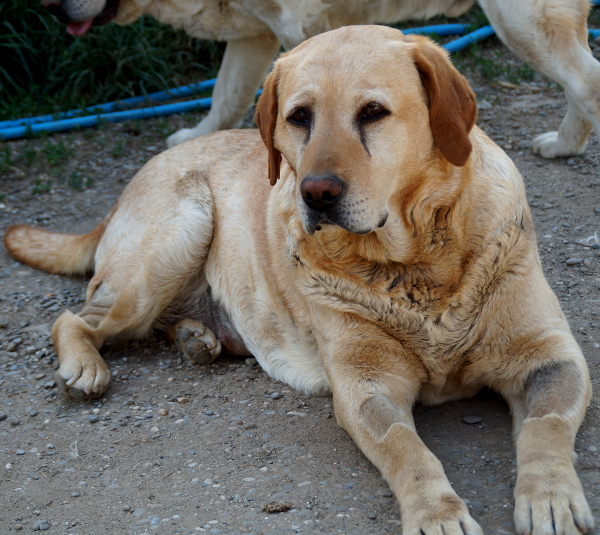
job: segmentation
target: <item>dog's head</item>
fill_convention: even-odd
[[[101,26],[113,20],[121,24],[131,23],[141,16],[145,5],[151,0],[41,0],[41,4],[61,23],[67,24],[67,31],[71,34],[77,36],[83,35],[91,26]]]
[[[469,133],[476,120],[476,100],[468,83],[452,65],[445,52],[425,37],[405,36],[399,31],[381,26],[355,26],[342,28],[312,38],[280,58],[266,81],[257,107],[256,120],[269,154],[269,175],[272,185],[278,180],[282,153],[297,177],[295,193],[304,230],[312,235],[321,223],[330,223],[356,234],[368,233],[385,225],[391,205],[401,189],[410,186],[410,182],[434,162],[442,166],[464,166],[472,150]]]

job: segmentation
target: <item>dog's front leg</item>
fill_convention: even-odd
[[[518,472],[515,490],[515,525],[519,534],[530,535],[579,535],[593,528],[593,519],[574,466],[574,443],[577,430],[582,421],[591,393],[589,376],[583,356],[578,352],[577,358],[550,363],[538,368],[526,378],[524,391],[517,395],[505,395],[511,405],[517,437],[517,458]]]
[[[364,336],[372,340],[368,343],[355,340],[345,346],[349,351],[332,357],[327,367],[332,385],[336,417],[340,426],[346,430],[365,454],[381,472],[392,488],[401,506],[403,535],[481,535],[482,530],[469,514],[467,507],[452,488],[439,461],[417,435],[412,416],[412,407],[424,375],[416,358],[412,362],[399,353],[398,343],[373,343],[373,338]]]
[[[257,37],[234,40],[228,42],[222,63],[212,95],[212,105],[208,115],[193,129],[182,129],[167,138],[167,144],[169,148],[189,140],[220,130],[235,128],[239,127],[245,115],[253,101],[256,93],[274,58],[280,48],[279,40],[272,34],[265,34]]]

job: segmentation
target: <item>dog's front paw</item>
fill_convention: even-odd
[[[483,531],[479,525],[470,515],[464,502],[454,493],[441,494],[436,504],[429,500],[422,502],[402,511],[403,535],[483,535]]]
[[[169,136],[166,141],[168,148],[171,148],[177,145],[182,143],[196,138],[200,136],[194,129],[190,129],[184,128]]]
[[[180,353],[191,361],[197,364],[204,365],[212,363],[221,353],[221,344],[211,330],[207,328],[200,322],[194,320],[186,319],[178,322],[176,326],[175,335],[175,342]]]
[[[552,159],[557,157],[570,156],[581,154],[585,151],[586,146],[585,142],[582,147],[573,147],[568,141],[563,139],[559,136],[559,132],[554,131],[542,134],[535,137],[532,143],[532,148],[533,152],[545,158]]]
[[[515,509],[514,516],[517,533],[524,535],[580,535],[587,532],[593,528],[594,522],[589,506],[584,495],[580,481],[572,467],[558,466],[546,466],[520,468],[515,489]]]
[[[105,392],[110,382],[111,374],[106,364],[100,357],[90,362],[82,363],[77,360],[61,364],[55,375],[58,383],[63,391],[68,396],[78,400],[91,399],[98,397]]]

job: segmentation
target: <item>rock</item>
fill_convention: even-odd
[[[26,450],[21,449],[17,449],[15,452],[16,455],[24,455],[26,452]]]
[[[89,415],[88,418],[89,422],[92,424],[99,422],[100,419],[98,415]]]
[[[367,515],[368,518],[372,520],[376,519],[377,517],[376,513],[374,512],[368,512]]]
[[[565,263],[568,266],[574,266],[579,264],[583,262],[583,259],[574,257],[566,260]]]
[[[34,522],[32,527],[34,531],[41,530],[47,530],[51,527],[49,521],[43,520],[38,520]]]
[[[479,110],[483,110],[492,108],[493,107],[491,103],[487,100],[483,99],[485,100],[482,100],[477,103],[477,107]]]
[[[483,422],[483,418],[479,416],[471,415],[467,415],[469,416],[463,416],[463,421],[468,424],[475,424]]]
[[[169,413],[170,412],[166,409],[163,408],[158,410],[158,415],[163,416],[167,416]]]
[[[9,343],[6,348],[6,351],[11,352],[15,350],[22,341],[22,339],[20,338],[16,338],[9,342]]]
[[[0,421],[6,420],[8,417],[8,415],[6,414],[0,414]]]
[[[71,495],[71,497],[79,497],[80,495],[80,493],[78,492],[72,492]]]
[[[282,397],[280,393],[276,391],[275,391],[270,394],[270,397],[275,400],[278,399],[280,399]]]

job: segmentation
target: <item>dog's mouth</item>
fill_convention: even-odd
[[[101,26],[106,24],[116,17],[121,0],[107,0],[103,10],[97,15],[89,20],[77,22],[71,21],[65,13],[60,3],[49,5],[47,7],[49,13],[55,17],[58,21],[67,25],[67,32],[71,35],[76,36],[80,36],[84,34],[93,26]]]
[[[304,223],[305,231],[310,235],[320,231],[326,230],[328,227],[335,226],[339,227],[353,234],[367,234],[385,226],[389,215],[386,213],[382,216],[375,227],[365,227],[352,220],[347,220],[343,217],[337,217],[332,214],[314,212],[305,216]]]

